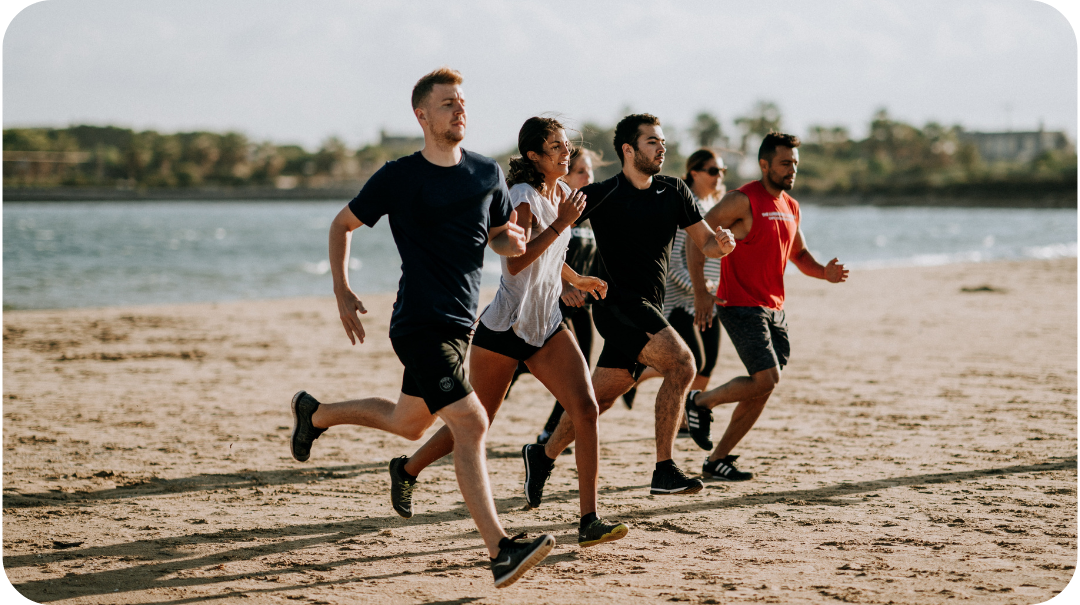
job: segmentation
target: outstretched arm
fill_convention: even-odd
[[[357,314],[366,314],[366,310],[351,288],[348,281],[348,260],[350,253],[352,231],[363,225],[347,205],[337,215],[331,225],[329,236],[329,259],[334,291],[339,310],[339,315],[347,335],[353,345],[364,342],[365,332]]]
[[[821,265],[814,257],[806,247],[804,238],[800,227],[796,233],[793,243],[789,259],[793,263],[806,275],[834,283],[846,282],[849,272],[836,258],[831,259],[826,265]]]

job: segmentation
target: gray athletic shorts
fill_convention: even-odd
[[[790,343],[784,310],[754,307],[719,306],[718,317],[745,367],[750,375],[775,367],[782,369],[787,364],[790,353]]]

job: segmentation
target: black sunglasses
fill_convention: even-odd
[[[727,169],[725,168],[720,168],[716,166],[714,166],[702,171],[706,172],[710,176],[716,176],[722,173],[726,175]]]

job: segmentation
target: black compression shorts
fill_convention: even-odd
[[[515,333],[512,328],[502,332],[498,332],[490,329],[481,320],[477,326],[472,343],[474,347],[478,347],[520,361],[526,361],[542,348],[534,346],[528,343]],[[566,329],[565,325],[560,322],[559,326],[545,342],[545,344],[559,332]]]
[[[694,356],[698,375],[703,376],[710,376],[717,362],[719,352],[721,323],[715,316],[711,326],[702,331],[693,325],[694,315],[681,308],[673,308],[668,318],[670,324],[683,339],[688,346]]]
[[[405,368],[401,390],[403,394],[423,398],[431,414],[467,396],[474,391],[465,377],[464,362],[469,343],[469,330],[457,327],[428,329],[391,338],[392,347]]]

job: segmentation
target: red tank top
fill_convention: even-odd
[[[752,216],[751,230],[743,240],[738,241],[733,252],[722,259],[720,283],[717,292],[717,297],[728,302],[722,306],[757,306],[775,309],[783,309],[785,290],[783,276],[799,224],[800,215],[798,202],[782,191],[779,198],[774,198],[759,181],[754,181],[737,189],[749,197]]]

